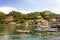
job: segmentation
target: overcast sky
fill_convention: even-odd
[[[11,7],[15,8],[19,10],[23,10],[31,12],[36,11],[43,11],[48,10],[53,11],[59,13],[60,13],[60,0],[0,0],[0,7]]]

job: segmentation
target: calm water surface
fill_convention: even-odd
[[[13,33],[16,31],[16,27],[0,27],[0,40],[60,40],[60,32],[46,32],[48,33],[45,32],[39,33],[27,34],[19,34],[21,33],[17,34],[19,33],[15,34]],[[13,31],[12,32],[12,30],[13,30]]]
[[[60,32],[56,33],[42,33],[30,34],[19,34],[11,35],[3,34],[5,35],[0,34],[0,40],[60,40],[60,34],[59,36]]]

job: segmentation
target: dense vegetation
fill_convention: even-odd
[[[17,22],[21,23],[26,21],[27,20],[31,20],[38,19],[42,18],[46,20],[51,21],[52,18],[59,19],[60,19],[60,15],[58,14],[52,13],[54,12],[48,11],[38,12],[34,12],[26,14],[24,14],[20,12],[12,11],[13,12],[9,12],[9,14],[5,14],[2,12],[0,12],[0,23],[6,23],[13,22]],[[4,19],[8,19],[6,18],[10,16],[13,16],[13,20],[12,21],[8,21]],[[37,17],[40,16],[42,17]]]

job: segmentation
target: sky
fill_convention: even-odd
[[[30,12],[39,11],[39,12],[48,10],[49,12],[49,10],[57,13],[60,14],[60,0],[0,0],[0,9],[4,7],[8,7],[13,8],[19,10],[23,10],[27,12]]]

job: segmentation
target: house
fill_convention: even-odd
[[[57,21],[57,19],[55,18],[50,19],[53,21],[51,22]]]
[[[57,28],[57,27],[59,24],[59,22],[52,22],[51,25],[52,28]]]
[[[59,22],[60,22],[60,18],[59,18],[57,19],[55,20]]]
[[[25,26],[29,26],[29,25],[33,26],[34,24],[34,20],[29,20],[25,21]]]
[[[9,17],[8,15],[5,19],[5,21],[13,21],[13,16],[11,14]]]
[[[37,19],[39,20],[36,20],[39,24],[40,20],[43,24],[48,25],[49,22],[47,20],[41,19]]]

